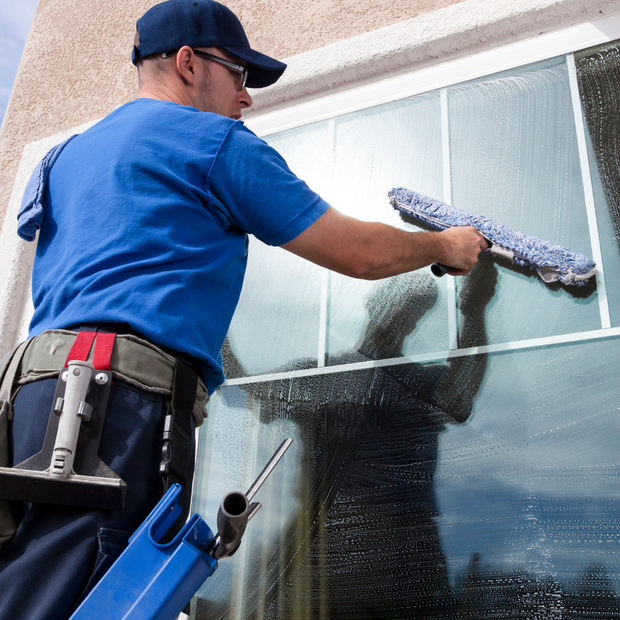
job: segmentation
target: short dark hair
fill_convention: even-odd
[[[168,71],[168,64],[166,63],[166,59],[161,57],[161,54],[153,54],[153,55],[143,58],[138,59],[135,64],[138,70],[139,86],[140,82],[141,70],[145,68],[145,63],[147,63],[149,73],[155,77],[163,75]],[[134,46],[139,46],[139,34],[136,28],[134,39]]]

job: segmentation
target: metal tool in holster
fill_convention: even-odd
[[[0,468],[0,497],[9,500],[46,503],[102,509],[123,509],[127,485],[97,456],[112,380],[112,371],[96,368],[92,363],[78,359],[68,359],[66,366],[60,373],[42,448],[40,452],[11,468]],[[82,357],[87,357],[94,335],[92,336],[85,351]],[[88,332],[79,332],[78,337]]]
[[[174,484],[130,539],[129,545],[75,611],[69,620],[174,620],[186,606],[205,580],[217,569],[219,559],[231,556],[239,547],[248,522],[260,509],[261,503],[249,503],[291,444],[293,439],[288,438],[280,446],[246,494],[234,492],[224,496],[217,516],[218,532],[217,537],[198,514],[194,514],[171,542],[164,542],[166,533],[183,512],[177,502],[182,489],[179,484]]]

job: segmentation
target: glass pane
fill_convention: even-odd
[[[448,302],[446,290],[430,273],[429,268],[420,271],[378,282],[357,281],[335,274],[331,276],[328,354],[327,365],[338,365],[342,352],[354,348],[364,352],[368,359],[385,359],[449,349],[448,330]],[[377,326],[378,320],[373,318],[378,310],[382,313],[384,321],[390,324],[392,339],[382,338],[382,346],[369,346],[379,340],[379,334],[373,334],[369,326],[372,321]]]
[[[606,277],[606,284],[612,325],[620,325],[620,280],[615,276],[620,270],[620,179],[618,175],[620,147],[620,119],[618,113],[618,97],[620,77],[620,51],[616,43],[574,54],[585,120],[589,133],[590,167],[593,179],[598,225]]]
[[[440,437],[438,465],[434,483],[439,507],[438,525],[452,583],[458,595],[472,597],[471,605],[497,609],[491,593],[496,587],[506,606],[511,598],[529,604],[517,594],[519,587],[530,593],[529,607],[512,617],[535,618],[534,605],[543,605],[548,614],[539,617],[554,617],[551,610],[567,618],[616,618],[620,611],[620,565],[616,556],[620,546],[618,464],[619,448],[616,398],[609,398],[615,390],[620,352],[618,339],[489,357],[484,383],[468,423],[462,426],[450,425]]]
[[[250,236],[247,271],[240,300],[231,325],[222,355],[227,378],[231,378],[268,372],[295,359],[307,357],[317,358],[319,347],[321,289],[324,270],[279,248],[269,248]],[[331,186],[332,164],[324,152],[329,151],[330,135],[327,123],[320,123],[266,138],[268,142],[284,156],[290,168],[297,173],[315,190],[327,199]]]
[[[226,378],[231,378],[268,372],[295,359],[307,357],[317,358],[320,328],[320,310],[322,269],[280,248],[268,247],[254,237],[250,237],[248,265],[240,300],[234,315],[222,353]]]
[[[365,110],[336,119],[334,133],[334,162],[337,173],[334,206],[360,219],[386,222],[396,225],[401,221],[399,217],[389,204],[387,194],[394,186],[419,187],[419,191],[441,197],[443,193],[440,96],[437,92]]]
[[[420,230],[417,226],[403,222],[398,213],[390,205],[386,194],[394,187],[415,187],[421,192],[442,198],[443,192],[440,97],[438,93],[432,93],[349,115],[336,120],[335,137],[335,163],[338,174],[336,207],[363,220],[379,221],[410,230]],[[332,274],[329,299],[328,354],[327,364],[332,366],[339,353],[355,346],[362,338],[368,319],[367,305],[373,296],[388,294],[384,285],[371,282],[359,281]],[[385,303],[395,303],[398,299],[404,300],[408,286],[416,287],[419,295],[422,289],[433,289],[431,296],[437,299],[432,312],[425,313],[424,329],[417,329],[398,351],[374,351],[378,359],[402,354],[406,355],[449,349],[446,288],[427,277],[402,278],[388,286],[390,299],[385,299]]]
[[[459,358],[450,364],[406,365],[327,374],[314,373],[304,377],[223,388],[212,403],[207,436],[202,442],[194,506],[208,519],[214,519],[219,501],[227,491],[246,488],[285,436],[294,436],[295,444],[257,498],[264,506],[248,528],[245,541],[233,559],[224,560],[199,593],[195,618],[486,618],[585,617],[593,600],[598,617],[611,618],[620,611],[616,594],[620,585],[620,550],[617,404],[609,398],[609,389],[616,384],[620,352],[617,339],[498,355]]]
[[[453,198],[455,206],[470,212],[482,214],[498,223],[592,256],[566,64],[563,57],[448,89]],[[545,284],[528,268],[518,268],[499,258],[497,265],[499,272],[498,292],[491,304],[489,316],[489,342],[499,343],[601,328],[594,280],[584,289]]]

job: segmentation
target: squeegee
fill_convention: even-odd
[[[66,366],[60,373],[41,451],[13,467],[0,467],[0,498],[14,501],[47,503],[90,508],[117,510],[123,508],[126,492],[126,484],[97,456],[112,379],[112,371],[101,368],[107,364],[92,364],[78,357],[67,361]],[[93,340],[97,337],[95,352],[100,341],[111,351],[114,334],[97,334],[81,331],[75,343],[86,342],[85,358]]]
[[[594,261],[584,255],[569,249],[496,223],[486,217],[461,210],[442,202],[404,188],[394,188],[388,194],[392,206],[399,211],[439,230],[457,226],[471,226],[477,229],[491,245],[482,253],[506,259],[519,266],[527,266],[536,271],[545,283],[561,282],[566,285],[584,286],[596,272]],[[431,268],[435,275],[440,276],[448,272],[451,267],[435,263]]]

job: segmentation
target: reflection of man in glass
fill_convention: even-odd
[[[263,618],[444,618],[451,605],[447,572],[435,518],[438,512],[433,488],[439,434],[448,420],[463,422],[471,415],[473,399],[483,379],[486,357],[456,357],[448,364],[406,364],[343,372],[256,385],[244,388],[261,401],[264,422],[285,416],[298,423],[303,446],[298,488],[299,512],[280,543],[280,568],[266,579],[278,578],[278,593],[268,603]],[[381,283],[366,303],[368,322],[356,348],[329,359],[330,367],[401,357],[405,339],[414,331],[422,316],[436,304],[437,288],[434,280],[424,273],[410,273]],[[484,309],[494,290],[496,271],[491,262],[483,261],[463,282],[459,297],[460,317],[459,346],[485,345]],[[312,361],[301,360],[286,370],[312,367]]]

